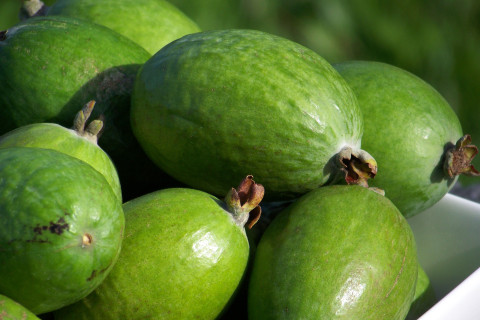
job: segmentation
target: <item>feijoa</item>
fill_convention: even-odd
[[[15,301],[5,296],[0,294],[0,319],[5,320],[41,320],[37,316],[27,309]]]
[[[110,320],[127,319],[215,319],[226,305],[239,284],[246,267],[249,254],[249,246],[244,227],[246,223],[249,227],[258,219],[260,212],[259,203],[263,196],[263,187],[255,183],[249,175],[237,189],[231,189],[224,201],[202,191],[185,188],[173,188],[160,190],[129,201],[124,206],[126,221],[126,230],[121,254],[113,270],[101,285],[90,295],[78,302],[55,312],[55,320],[75,319]]]
[[[112,159],[116,167],[125,192],[133,193],[151,181],[160,181],[162,176],[144,153],[133,135],[130,125],[130,101],[133,82],[140,66],[150,57],[149,53],[136,43],[106,27],[83,20],[60,16],[30,18],[3,32],[0,42],[0,135],[26,124],[45,122],[55,123],[69,127],[79,109],[86,101],[95,100],[96,104],[91,117],[97,119],[103,116],[105,128],[98,143]]]
[[[72,303],[84,297],[97,287],[109,273],[117,258],[120,251],[124,225],[124,217],[121,203],[102,174],[83,161],[54,150],[39,148],[13,147],[0,150],[0,292],[21,304],[36,314],[46,313]]]
[[[187,35],[166,45],[143,65],[137,77],[132,95],[131,119],[133,132],[149,157],[167,173],[186,184],[218,196],[249,172],[260,180],[268,191],[265,197],[270,200],[296,197],[315,188],[338,180],[340,176],[348,182],[365,184],[367,179],[375,175],[376,163],[367,152],[360,149],[363,130],[362,116],[354,94],[346,83],[330,64],[316,53],[299,44],[278,36],[255,30],[216,30]]]
[[[388,198],[365,187],[338,185],[319,188],[304,195],[276,216],[263,235],[257,248],[249,285],[248,310],[250,320],[287,319],[405,319],[414,295],[418,269],[415,243],[412,230],[403,216]]]
[[[51,149],[59,151],[84,161],[90,165],[102,174],[110,185],[120,201],[122,201],[122,192],[117,172],[113,163],[110,158],[97,144],[99,134],[103,126],[103,121],[99,119],[92,121],[87,127],[86,123],[93,109],[95,102],[91,101],[85,105],[77,115],[73,123],[73,128],[69,129],[54,123],[41,123],[26,125],[13,130],[0,137],[0,148],[15,147],[35,147]]]
[[[407,71],[385,63],[370,61],[348,61],[333,65],[356,93],[364,118],[365,126],[361,145],[368,150],[377,161],[380,169],[371,184],[384,190],[386,195],[407,218],[426,209],[434,204],[448,192],[457,180],[459,174],[479,175],[470,163],[478,150],[471,142],[469,136],[464,134],[457,116],[446,100],[431,86],[423,80]]]
[[[153,55],[161,48],[168,43],[184,35],[200,31],[196,23],[193,21],[171,3],[163,0],[58,0],[47,10],[47,15],[59,15],[85,19],[106,26],[136,42]]]

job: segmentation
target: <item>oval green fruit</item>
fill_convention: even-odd
[[[5,320],[41,320],[36,315],[15,301],[5,296],[0,294],[0,319]]]
[[[389,199],[367,188],[357,186],[326,186],[307,193],[274,218],[261,239],[257,249],[249,286],[249,320],[286,319],[405,319],[414,295],[417,276],[417,264],[416,247],[413,234],[406,220]]]
[[[133,131],[148,156],[161,168],[179,181],[218,196],[249,172],[262,182],[268,192],[266,196],[269,200],[295,197],[319,186],[336,181],[342,174],[350,182],[366,179],[375,174],[377,164],[367,153],[360,149],[363,121],[355,96],[346,83],[327,61],[309,49],[281,37],[254,30],[221,30],[196,33],[185,36],[167,45],[145,63],[139,72],[133,92],[131,118]]]
[[[153,55],[162,47],[172,41],[184,35],[200,31],[199,27],[187,16],[171,3],[163,0],[58,0],[48,9],[47,16],[59,15],[85,19],[105,26],[127,37],[140,45]]]
[[[363,148],[367,149],[377,161],[380,170],[371,185],[384,190],[386,195],[406,217],[410,217],[432,206],[448,192],[457,180],[460,173],[467,171],[475,175],[479,173],[469,165],[471,160],[477,151],[476,147],[471,145],[468,136],[464,137],[460,123],[455,113],[447,102],[434,88],[418,77],[404,70],[384,63],[369,61],[349,61],[333,65],[349,84],[357,96],[364,118],[365,126],[362,141]]]
[[[0,293],[12,298],[36,314],[48,312],[72,303],[84,297],[97,287],[109,273],[119,254],[123,235],[124,221],[122,205],[103,176],[89,165],[80,160],[54,150],[39,148],[13,147],[0,150],[0,262]]]
[[[122,202],[122,193],[120,183],[116,169],[110,158],[97,144],[99,131],[102,127],[102,121],[98,120],[92,121],[87,127],[86,124],[94,105],[94,100],[85,105],[83,109],[78,113],[74,123],[74,129],[69,129],[54,123],[42,123],[26,125],[13,130],[0,137],[0,148],[17,147],[34,147],[52,149],[64,153],[81,160],[89,164],[103,175],[115,193],[118,199]]]
[[[91,117],[98,119],[103,116],[105,126],[99,144],[112,159],[117,169],[125,193],[134,193],[152,180],[151,184],[162,179],[162,174],[144,153],[133,135],[130,125],[130,100],[134,79],[141,65],[150,57],[149,53],[137,44],[123,36],[103,26],[68,17],[53,16],[30,18],[5,31],[0,33],[0,135],[24,125],[43,122],[57,123],[63,126],[70,126],[80,106],[91,100],[96,100],[96,105]]]
[[[214,319],[224,308],[239,284],[246,267],[249,254],[249,245],[243,226],[253,213],[260,214],[258,205],[263,195],[263,188],[253,182],[250,176],[237,188],[228,193],[225,203],[206,193],[198,190],[182,188],[163,189],[132,200],[124,204],[126,223],[126,230],[121,254],[114,268],[105,281],[91,294],[79,302],[55,312],[55,320],[76,319],[107,320],[130,319]]]

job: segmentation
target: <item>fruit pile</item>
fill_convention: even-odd
[[[406,219],[434,205],[453,187],[459,175],[480,176],[471,163],[478,150],[443,97],[425,81],[395,66],[373,61],[347,61],[333,65],[313,51],[286,38],[261,31],[237,29],[201,31],[195,23],[167,1],[153,0],[59,0],[47,9],[39,0],[25,0],[22,9],[23,21],[0,34],[0,316],[9,319],[247,319],[414,319],[435,302],[427,276],[418,262],[414,236]],[[134,16],[136,28],[124,22]]]

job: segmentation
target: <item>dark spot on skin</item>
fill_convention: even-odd
[[[93,270],[91,274],[87,279],[87,281],[91,281],[92,280],[96,277],[97,273],[96,270]]]
[[[49,231],[53,234],[61,235],[64,231],[69,229],[69,225],[68,224],[63,217],[62,217],[57,220],[57,222],[50,222],[49,226],[45,225],[41,225],[37,224],[33,229],[34,234],[35,234],[33,239],[32,240],[28,240],[28,242],[49,242],[46,240],[41,240],[36,237],[42,235],[44,231]],[[68,213],[65,214],[68,215]]]
[[[36,228],[35,226],[33,230],[36,235],[41,235],[42,233],[43,227],[41,227],[41,226],[37,224]]]
[[[26,240],[26,242],[30,242],[43,243],[47,243],[50,241],[43,239],[39,239],[36,238],[32,239]]]
[[[97,275],[102,274],[107,271],[110,267],[112,263],[111,261],[106,267],[102,269],[97,273],[96,269],[95,271],[94,269],[91,274],[87,280],[88,281],[90,281],[94,279]]]
[[[57,234],[59,235],[63,233],[64,231],[69,229],[69,227],[68,223],[66,223],[64,218],[62,216],[56,223],[52,222],[50,222],[50,226],[48,228],[51,233]]]

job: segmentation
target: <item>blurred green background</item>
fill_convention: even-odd
[[[376,60],[392,64],[414,73],[435,87],[447,100],[460,117],[465,133],[472,134],[474,144],[480,145],[480,107],[477,102],[480,74],[480,0],[394,0],[390,1],[370,0],[277,0],[203,0],[199,1],[185,0],[170,0],[204,29],[247,28],[261,30],[283,36],[311,48],[332,63],[351,59]],[[21,0],[0,0],[0,29],[5,29],[17,22]],[[476,158],[476,166],[480,169],[480,157]],[[52,4],[54,0],[46,0],[46,4]]]

